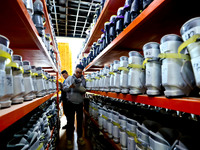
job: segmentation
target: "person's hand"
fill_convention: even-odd
[[[75,84],[80,84],[82,81],[82,79],[80,78],[76,79],[75,80]]]
[[[86,90],[82,85],[79,89],[82,94],[83,94],[87,91]]]
[[[75,88],[75,85],[73,84],[68,88]]]

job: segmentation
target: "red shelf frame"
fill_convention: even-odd
[[[38,66],[45,67],[51,67],[54,71],[58,71],[56,66],[49,55],[47,50],[43,42],[39,36],[36,28],[22,0],[7,0],[2,2],[0,6],[0,13],[3,15],[0,15],[0,19],[3,20],[0,25],[0,33],[5,36],[10,40],[10,48],[13,49],[14,53],[22,56],[24,61],[25,60],[29,60],[31,63],[31,65],[35,65],[37,68]],[[48,17],[46,7],[44,7],[44,11],[46,18],[47,29],[51,31],[50,26],[49,18]],[[43,1],[45,4],[46,5],[46,1]]]
[[[103,133],[104,136],[111,145],[117,150],[121,150],[121,148],[120,144],[116,144],[110,137],[109,139],[108,133],[104,132],[104,130],[100,130],[102,129],[99,130]],[[95,127],[99,128],[99,126],[97,122],[98,121],[96,121],[91,117],[90,117],[89,113],[85,110],[82,111],[91,119],[91,121],[97,126]]]
[[[55,125],[51,131],[51,135],[50,139],[52,139],[53,134],[55,127]],[[48,150],[49,148],[49,144],[48,142],[47,148],[44,150]]]
[[[11,107],[3,109],[0,110],[0,132],[2,131],[20,119],[33,110],[45,102],[57,93],[57,92],[45,96],[41,98],[37,98],[31,101],[28,101],[24,102],[21,104],[12,105]]]
[[[183,24],[190,19],[194,17],[199,16],[199,13],[197,7],[198,6],[197,1],[192,3],[184,3],[180,0],[175,1],[171,0],[154,0],[134,21],[130,23],[131,24],[113,40],[94,60],[86,67],[84,71],[87,72],[93,71],[92,68],[98,66],[110,65],[114,60],[118,60],[122,56],[128,56],[128,52],[132,50],[138,51],[142,53],[142,46],[148,42],[160,42],[160,40],[164,35],[172,33],[180,35],[180,29]],[[193,8],[193,11],[181,11],[188,8]]]
[[[114,48],[122,42],[125,37],[130,36],[130,33],[131,31],[136,29],[140,24],[144,23],[147,18],[155,11],[157,11],[158,8],[163,6],[166,2],[166,0],[154,0],[151,4],[151,6],[150,6],[146,9],[131,23],[124,31],[120,33],[120,35],[115,38],[99,55],[86,67],[84,71],[90,70],[88,69],[93,66],[94,66],[95,63],[95,66],[97,62],[101,59],[105,60],[106,55],[110,54],[108,53],[110,52],[114,52],[114,49]],[[115,51],[116,53],[120,53],[117,56],[114,56],[114,58],[111,58],[109,55],[109,63],[113,61],[113,59],[119,59],[119,57],[125,55],[123,56],[128,56],[128,51],[126,49],[125,51],[122,55],[121,53]],[[109,65],[108,63],[107,65]]]
[[[103,95],[101,96],[106,96],[118,99],[126,100],[128,101],[135,102],[158,107],[170,109],[193,114],[200,115],[200,98],[187,97],[181,98],[170,98],[170,99],[163,96],[151,97],[150,97],[146,95],[142,95],[134,96],[129,94],[115,93],[110,92],[92,91],[88,91],[89,93]]]
[[[122,0],[107,0],[101,13],[94,27],[91,32],[91,34],[84,48],[82,53],[89,53],[90,47],[92,46],[93,42],[95,42],[100,38],[102,33],[104,33],[100,30],[103,29],[104,29],[104,24],[105,22],[110,20],[110,18],[112,15],[116,15],[117,13],[118,8],[124,6],[124,1]]]

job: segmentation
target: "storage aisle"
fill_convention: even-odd
[[[61,67],[60,55],[58,49],[55,32],[53,28],[52,18],[49,13],[51,12],[52,5],[45,0],[7,0],[1,2],[0,9],[0,19],[5,21],[0,24],[0,103],[0,149],[5,150],[23,149],[30,150],[41,150],[56,149],[58,140],[59,118],[59,111],[58,107],[59,97],[58,93],[59,91],[59,86],[58,81],[61,74],[60,66]]]
[[[189,2],[178,0],[123,0],[107,0],[102,10],[100,5],[101,13],[96,13],[93,19],[95,23],[91,28],[78,58],[77,62],[84,65],[84,72],[87,81],[86,86],[87,90],[86,97],[89,106],[85,108],[84,112],[88,117],[88,133],[97,141],[107,141],[114,149],[125,150],[153,150],[170,149],[177,150],[188,149],[195,150],[200,148],[198,140],[200,120],[200,95],[200,73],[199,64],[200,55],[199,36],[200,20],[197,1],[193,0]],[[181,11],[189,8],[193,8],[188,11]],[[98,146],[104,147],[96,142]],[[103,134],[103,138],[99,136]],[[97,12],[99,10],[97,5]]]
[[[58,150],[63,150],[67,149],[67,142],[66,133],[66,129],[62,129],[63,126],[67,124],[67,121],[65,116],[63,115],[60,120],[61,120],[61,126],[59,135],[59,139],[58,148],[57,146]],[[90,140],[89,141],[86,137],[85,140],[86,144],[83,146],[78,146],[77,141],[77,134],[76,130],[77,128],[76,119],[75,121],[75,128],[73,142],[73,150],[92,150],[92,148]],[[83,132],[83,137],[85,137],[85,133]],[[84,129],[84,125],[83,127],[83,131],[86,131]]]
[[[200,20],[199,1],[195,0],[74,0],[2,0],[0,7],[0,130],[0,150],[64,150],[71,146],[66,136],[66,129],[61,128],[67,124],[66,117],[62,115],[61,103],[69,104],[66,111],[72,112],[77,111],[82,121],[82,105],[83,107],[83,141],[80,129],[78,142],[83,145],[85,140],[86,144],[80,147],[77,143],[77,122],[75,118],[75,129],[73,133],[73,150],[199,150],[200,120]],[[61,91],[67,95],[61,98]],[[73,119],[71,112],[68,117]],[[74,55],[79,52],[78,56]]]

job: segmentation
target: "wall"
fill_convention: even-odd
[[[61,66],[61,70],[67,70],[70,76],[71,74],[72,76],[72,57],[71,50],[69,48],[69,44],[67,43],[63,43],[59,42],[58,45],[58,49],[60,53]],[[61,82],[65,81],[64,80],[64,78],[61,78]]]
[[[84,40],[86,39],[82,38],[76,38],[62,37],[58,36],[60,37],[56,37],[58,44],[59,42],[62,43],[69,43],[69,49],[71,50],[72,54],[72,68],[73,72],[76,64],[75,63],[75,62],[77,58],[77,56],[79,53],[81,48],[82,48]]]

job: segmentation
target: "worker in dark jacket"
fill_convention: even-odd
[[[85,142],[82,136],[82,130],[83,112],[83,103],[84,95],[86,91],[85,86],[86,86],[86,82],[84,77],[82,74],[84,67],[81,65],[77,65],[76,67],[75,74],[74,72],[73,76],[69,76],[64,83],[63,88],[64,91],[67,92],[67,100],[68,98],[67,105],[67,147],[68,149],[72,149],[73,147],[72,141],[74,129],[74,123],[75,111],[76,113],[77,123],[77,127],[78,141],[77,141],[80,145],[84,145],[85,143]]]
[[[63,86],[61,89],[61,100],[63,103],[63,108],[65,116],[66,116],[67,110],[67,105],[66,107],[67,103],[67,98],[66,93],[67,92],[63,91]],[[68,76],[68,72],[65,70],[64,69],[61,73],[64,79],[65,79],[63,83],[64,84],[69,75]],[[62,129],[66,129],[67,125],[66,125],[62,127]]]

